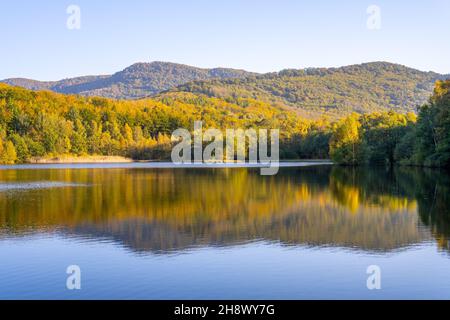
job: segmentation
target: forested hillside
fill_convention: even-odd
[[[377,62],[338,68],[316,68],[297,70],[284,70],[280,72],[239,79],[233,79],[202,81],[191,82],[180,86],[172,91],[182,91],[205,94],[209,96],[221,98],[237,104],[239,98],[250,98],[281,106],[286,106],[306,117],[319,117],[325,115],[335,118],[354,112],[362,114],[379,111],[415,112],[419,106],[425,103],[431,94],[436,80],[445,78],[445,76],[431,72],[424,72],[398,65],[384,62]]]
[[[414,113],[376,112],[362,115],[354,113],[339,120],[331,120],[324,118],[313,120],[303,118],[296,113],[267,103],[249,98],[236,98],[234,102],[204,95],[185,92],[169,92],[156,99],[145,99],[133,101],[115,100],[105,98],[58,94],[47,91],[32,91],[0,83],[0,163],[28,162],[31,158],[48,157],[63,155],[121,155],[136,159],[157,160],[169,160],[172,147],[171,134],[175,129],[184,128],[192,131],[194,121],[202,120],[205,128],[211,127],[220,129],[253,128],[280,129],[280,159],[333,158],[337,163],[354,165],[367,163],[381,165],[403,164],[450,167],[450,80],[437,82],[433,94],[428,103],[420,108],[418,116]]]
[[[392,113],[388,114],[368,114],[364,115],[352,114],[335,124],[330,141],[330,156],[337,162],[343,164],[368,164],[387,165],[399,164],[450,168],[450,80],[437,82],[433,94],[428,103],[420,107],[417,119],[414,114],[401,115]]]
[[[312,68],[295,70],[291,69],[275,73],[261,74],[252,73],[241,70],[220,68],[212,69],[202,69],[184,65],[162,62],[138,63],[110,76],[91,76],[68,79],[55,82],[42,82],[25,79],[9,79],[2,81],[8,84],[35,90],[50,90],[61,93],[88,96],[99,96],[118,99],[136,99],[154,97],[160,99],[167,92],[187,92],[219,98],[235,104],[251,99],[261,101],[278,107],[291,109],[303,117],[318,118],[325,115],[335,119],[353,112],[362,114],[379,111],[416,112],[418,106],[424,104],[432,93],[435,81],[447,77],[433,72],[425,72],[386,62],[376,62],[337,68]]]
[[[287,112],[264,103],[249,99],[241,101],[245,107],[218,99],[189,93],[175,93],[167,95],[162,101],[150,99],[131,101],[58,94],[46,91],[32,91],[16,87],[0,84],[0,162],[5,163],[25,162],[34,157],[51,157],[61,155],[118,155],[141,159],[154,160],[169,159],[172,145],[170,140],[171,134],[175,129],[182,128],[192,129],[194,121],[203,120],[205,128],[211,127],[223,129],[230,128],[279,128],[282,143],[281,152],[282,157],[298,157],[299,143],[292,143],[308,133],[315,134],[318,130],[323,131],[330,124],[300,119],[294,112]],[[327,139],[318,139],[319,149],[308,143],[308,157],[326,157],[328,153]]]
[[[198,68],[180,64],[161,62],[154,62],[150,63],[137,63],[130,66],[123,70],[112,75],[79,77],[52,82],[43,82],[29,79],[17,78],[3,80],[2,82],[12,85],[22,87],[33,90],[51,90],[59,93],[72,94],[78,94],[86,96],[99,96],[120,99],[136,99],[146,97],[177,86],[190,81],[217,78],[223,79],[228,78],[238,78],[253,75],[252,73],[241,70],[223,68],[207,69]]]

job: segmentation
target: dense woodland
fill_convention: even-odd
[[[193,129],[194,121],[202,120],[205,128],[233,129],[238,128],[279,128],[282,145],[282,156],[296,158],[298,146],[294,142],[310,133],[312,137],[317,132],[324,133],[329,126],[328,122],[315,122],[299,118],[293,113],[250,99],[241,102],[245,107],[218,99],[189,93],[175,93],[164,96],[160,101],[149,99],[135,101],[115,100],[104,98],[56,94],[48,91],[33,91],[1,84],[0,89],[0,110],[1,162],[6,163],[25,162],[32,158],[41,157],[51,157],[70,154],[82,156],[87,154],[102,155],[120,155],[137,159],[156,160],[169,159],[172,147],[171,135],[174,130],[180,128]],[[308,149],[310,153],[301,157],[327,157],[326,142],[324,148]]]
[[[433,94],[428,103],[419,108],[417,117],[413,114],[409,113],[405,115],[393,113],[378,113],[362,115],[353,114],[337,122],[333,128],[333,133],[330,140],[330,157],[338,163],[347,164],[398,164],[437,167],[450,167],[450,80],[437,82]]]
[[[106,75],[88,76],[65,79],[58,81],[39,81],[30,79],[18,78],[6,79],[1,82],[8,84],[34,90],[50,90],[58,93],[71,94],[79,94],[85,96],[98,96],[117,99],[134,99],[146,97],[191,81],[211,79],[216,79],[237,78],[255,75],[254,73],[228,68],[222,68],[206,69],[173,63],[156,61],[149,63],[136,63],[112,75]]]
[[[362,113],[393,111],[402,113],[411,112],[416,112],[417,106],[426,103],[433,90],[434,83],[438,80],[443,80],[446,76],[431,72],[424,72],[396,64],[384,62],[376,62],[337,68],[314,68],[295,70],[284,70],[280,72],[236,79],[220,79],[190,82],[171,90],[204,94],[213,97],[221,98],[233,103],[239,103],[240,98],[250,98],[285,107],[294,111],[304,117],[317,119],[324,115],[334,119],[338,119],[353,112]]]
[[[330,157],[338,163],[351,165],[362,164],[396,164],[439,166],[449,166],[450,152],[450,81],[437,81],[434,93],[428,103],[421,107],[417,116],[413,113],[380,112],[361,114],[353,113],[339,120],[331,120],[323,117],[315,120],[303,118],[297,113],[276,105],[250,98],[237,98],[233,101],[189,92],[169,92],[154,98],[134,101],[114,100],[105,98],[65,95],[44,91],[36,92],[0,83],[0,161],[5,164],[26,162],[34,158],[68,155],[118,155],[147,160],[169,160],[172,147],[171,134],[177,128],[191,129],[195,120],[202,120],[205,128],[280,128],[280,155],[282,159],[324,159]]]
[[[379,111],[416,112],[417,106],[426,103],[433,90],[435,81],[445,79],[450,76],[431,72],[425,72],[397,64],[385,62],[373,62],[336,68],[318,68],[288,69],[277,72],[261,74],[226,68],[205,69],[179,64],[164,62],[152,62],[150,63],[136,63],[112,75],[90,76],[80,77],[51,82],[45,82],[21,78],[7,79],[0,82],[33,90],[50,90],[58,93],[97,96],[118,99],[134,99],[149,98],[155,95],[164,94],[167,89],[173,92],[187,92],[218,98],[234,104],[246,103],[247,99],[253,99],[294,111],[302,117],[317,119],[325,115],[334,119],[338,119],[353,112],[360,113],[367,113]]]

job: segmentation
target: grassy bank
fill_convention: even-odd
[[[133,162],[133,159],[128,158],[119,156],[111,156],[95,155],[77,156],[69,155],[65,156],[50,157],[46,157],[32,158],[27,161],[28,163],[37,164],[47,164],[70,163],[122,163]]]

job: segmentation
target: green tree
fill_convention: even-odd
[[[405,115],[392,112],[383,112],[364,115],[362,118],[362,126],[363,138],[365,149],[365,158],[370,164],[387,165],[393,165],[395,161],[395,149],[400,141],[415,123],[415,117],[411,115]]]
[[[15,151],[16,153],[16,157],[19,162],[26,162],[30,157],[30,153],[26,142],[24,138],[23,138],[18,134],[13,134],[10,138],[14,146]]]
[[[71,152],[77,155],[81,155],[87,153],[87,148],[88,150],[87,143],[87,135],[86,130],[82,123],[79,119],[76,119],[74,129],[71,138]]]
[[[450,80],[436,82],[433,96],[430,99],[429,103],[421,107],[419,113],[416,132],[417,132],[417,140],[416,149],[413,157],[415,163],[421,165],[446,167],[450,167]]]

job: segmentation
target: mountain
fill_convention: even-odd
[[[100,96],[119,99],[136,99],[146,97],[191,81],[199,80],[214,79],[238,78],[255,75],[256,74],[240,70],[225,68],[203,69],[180,64],[161,62],[153,62],[151,63],[136,63],[125,69],[112,75],[96,76],[89,76],[66,79],[52,82],[43,82],[34,80],[19,78],[6,79],[0,82],[15,86],[18,86],[33,90],[49,90],[66,94],[78,94],[86,96]]]
[[[431,95],[435,81],[450,77],[433,72],[426,72],[387,62],[374,62],[335,68],[286,69],[279,72],[260,74],[239,70],[222,68],[204,69],[179,64],[163,62],[153,62],[151,63],[138,63],[112,75],[80,77],[53,82],[43,82],[25,79],[9,79],[1,81],[11,85],[19,86],[34,90],[49,90],[66,94],[78,94],[86,96],[100,96],[119,99],[137,99],[148,97],[159,99],[169,98],[176,93],[185,92],[219,98],[245,107],[249,98],[292,110],[305,117],[315,118],[325,115],[336,118],[351,112],[363,113],[390,110],[398,112],[416,111],[417,106],[424,104]]]
[[[416,111],[417,106],[424,104],[429,98],[432,93],[435,81],[449,77],[449,75],[443,75],[433,72],[424,72],[396,64],[385,62],[375,62],[336,68],[312,68],[296,70],[290,69],[278,72],[252,76],[239,79],[217,79],[205,81],[197,81],[184,84],[170,91],[180,91],[206,95],[210,97],[217,97],[233,103],[238,103],[244,98],[250,98],[293,109],[304,116],[313,117],[328,115],[333,118],[352,112],[362,113],[391,110],[398,112]]]

